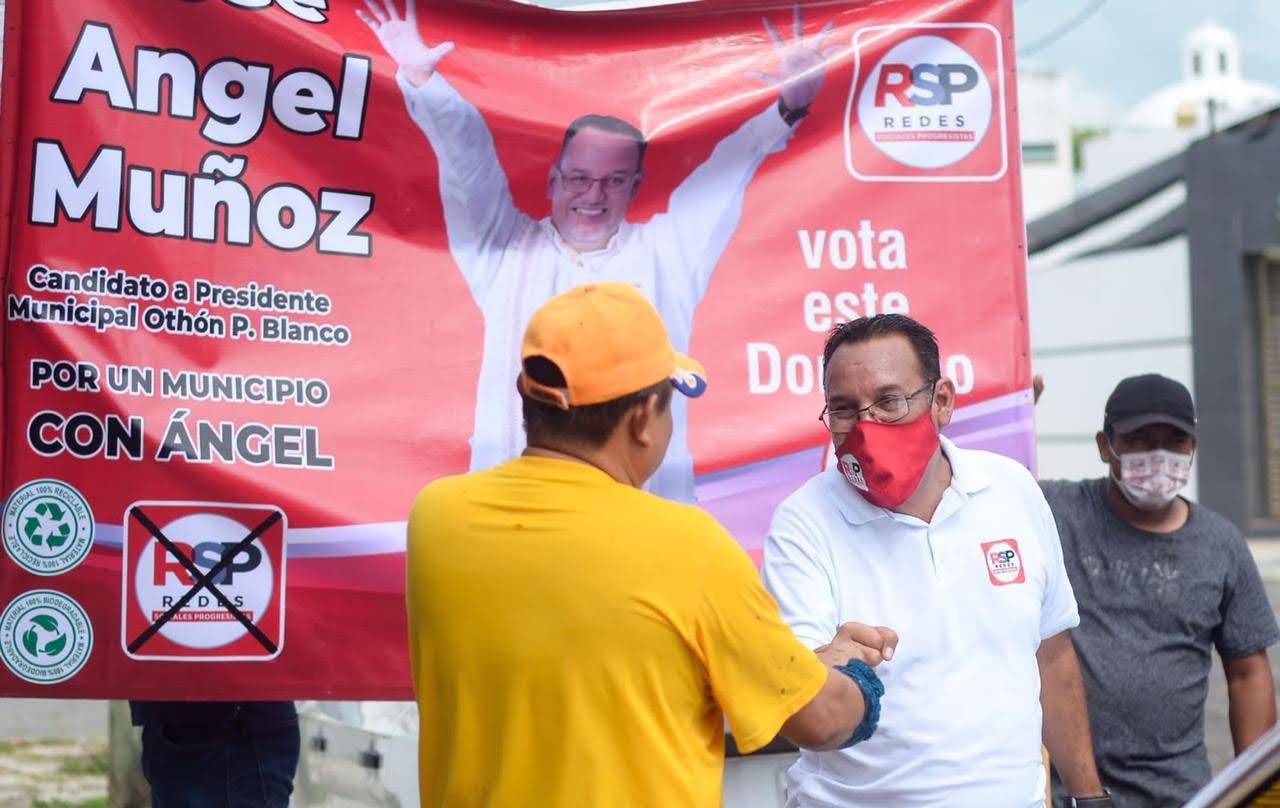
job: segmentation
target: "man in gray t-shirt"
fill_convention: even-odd
[[[1228,682],[1231,731],[1237,755],[1276,722],[1274,687],[1265,649],[1280,640],[1280,631],[1249,549],[1237,528],[1218,514],[1176,495],[1188,479],[1195,446],[1195,414],[1190,395],[1183,384],[1152,374],[1123,380],[1107,402],[1103,431],[1096,435],[1100,457],[1111,468],[1108,478],[1079,482],[1047,481],[1041,485],[1058,525],[1067,572],[1079,605],[1081,624],[1072,632],[1084,679],[1098,768],[1118,807],[1183,805],[1211,776],[1204,741],[1205,704],[1212,647],[1221,655]],[[1068,805],[1055,778],[1055,806]]]

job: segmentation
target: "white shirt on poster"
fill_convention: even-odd
[[[523,330],[533,312],[550,298],[585,282],[618,281],[636,285],[660,312],[677,351],[688,352],[695,308],[704,294],[714,268],[739,223],[746,188],[766,155],[782,150],[793,132],[773,104],[719,142],[708,158],[673,191],[666,211],[641,224],[624,222],[603,250],[579,253],[562,240],[548,217],[536,220],[516,208],[490,132],[477,108],[453,88],[438,72],[417,89],[396,75],[411,118],[426,135],[437,157],[449,249],[484,319],[483,357],[476,392],[474,433],[471,438],[471,471],[492,467],[519,455],[525,445],[520,400],[515,388]],[[688,446],[686,401],[674,397],[674,431],[666,459],[646,489],[677,501],[694,501],[693,460]]]
[[[866,806],[1027,807],[1044,805],[1046,779],[1041,756],[1040,676],[1035,654],[1041,641],[1079,624],[1076,604],[1065,570],[1055,522],[1035,480],[1020,463],[990,452],[959,449],[943,437],[942,445],[954,477],[930,522],[876,507],[861,498],[834,466],[812,478],[776,510],[765,546],[763,568],[766,586],[778,601],[784,618],[803,642],[815,647],[828,642],[840,624],[850,621],[892,627],[901,637],[893,659],[876,668],[885,685],[878,731],[871,739],[846,750],[804,753],[788,773],[788,806]]]

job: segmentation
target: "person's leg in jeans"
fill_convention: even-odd
[[[234,738],[230,757],[231,765],[227,769],[229,802],[231,808],[239,808],[251,806],[265,808],[287,808],[300,756],[300,731],[297,723],[284,727],[243,733]]]
[[[158,725],[146,725],[143,732],[143,770],[151,786],[153,808],[287,808],[300,756],[300,731],[297,723],[283,727],[247,732],[234,728],[208,733],[175,732]]]
[[[229,745],[225,732],[199,736],[166,732],[164,725],[148,724],[143,727],[142,750],[142,770],[150,785],[153,808],[227,808],[227,777]]]

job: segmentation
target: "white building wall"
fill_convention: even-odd
[[[1116,131],[1106,136],[1085,142],[1082,148],[1081,172],[1079,178],[1079,192],[1084,195],[1123,178],[1145,167],[1184,150],[1194,138],[1187,130],[1168,129],[1142,132]]]
[[[1029,220],[1069,202],[1074,192],[1070,119],[1070,87],[1066,77],[1051,71],[1028,69],[1018,71],[1018,110],[1022,149],[1022,186],[1025,217]]]

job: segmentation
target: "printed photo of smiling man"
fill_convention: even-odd
[[[766,19],[763,24],[778,53],[778,74],[752,77],[778,87],[778,99],[726,137],[673,191],[665,211],[640,224],[625,218],[644,178],[645,134],[617,117],[587,114],[568,124],[558,154],[552,155],[545,185],[551,213],[539,219],[516,207],[490,131],[478,109],[450,85],[437,68],[455,44],[445,41],[429,46],[419,30],[414,0],[369,0],[357,12],[398,66],[397,77],[410,117],[425,135],[439,163],[439,182],[450,252],[484,318],[483,356],[477,388],[470,470],[487,469],[518,456],[525,446],[520,403],[513,381],[520,373],[519,338],[532,313],[554,296],[583,283],[614,281],[636,285],[661,313],[677,351],[688,351],[694,312],[739,222],[746,188],[767,155],[783,150],[820,90],[832,49],[822,49],[833,23],[805,38],[799,8],[795,8],[792,41],[786,41]],[[674,501],[694,501],[693,461],[687,442],[687,417],[683,402],[676,402],[671,450],[646,489]]]

